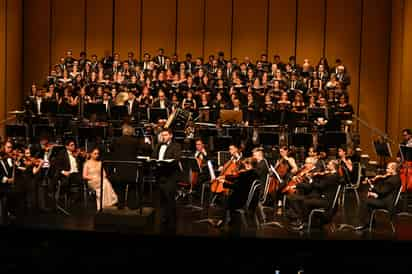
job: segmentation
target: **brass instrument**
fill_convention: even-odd
[[[125,103],[128,99],[128,93],[126,92],[119,92],[116,96],[114,101],[115,105],[120,106],[124,105]]]

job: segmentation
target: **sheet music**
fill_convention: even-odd
[[[216,178],[216,177],[213,166],[212,162],[210,161],[211,160],[207,161],[207,163],[210,175],[212,180],[215,180]]]

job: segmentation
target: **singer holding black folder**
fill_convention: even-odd
[[[163,129],[160,134],[160,142],[156,147],[151,157],[160,161],[165,161],[165,163],[159,165],[157,172],[157,183],[159,184],[160,192],[160,200],[161,222],[162,228],[166,229],[169,232],[175,232],[176,228],[176,205],[175,196],[177,189],[177,181],[181,170],[179,162],[181,153],[181,148],[180,144],[173,142],[173,132],[169,129]]]

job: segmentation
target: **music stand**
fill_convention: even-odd
[[[89,118],[94,114],[98,117],[104,117],[106,114],[106,108],[105,104],[102,104],[90,103],[85,105],[85,117],[88,118]]]
[[[6,136],[9,137],[16,139],[19,138],[27,138],[28,136],[28,129],[26,125],[17,125],[12,124],[14,125],[6,125]]]
[[[168,118],[168,112],[166,108],[165,109],[161,108],[150,108],[149,111],[149,121],[152,123],[156,123],[161,119],[167,120]]]
[[[326,110],[323,108],[316,107],[314,108],[308,108],[308,117],[309,121],[313,121],[320,117],[327,119],[326,118]]]
[[[296,147],[303,147],[306,149],[313,145],[313,137],[311,134],[307,133],[294,133],[296,134],[292,134],[292,144]]]
[[[58,110],[58,105],[56,101],[42,101],[41,103],[40,110],[42,114],[56,114]]]
[[[229,147],[232,142],[232,137],[230,136],[220,136],[219,138],[218,136],[214,145],[214,150],[217,151],[227,151]]]
[[[187,208],[191,208],[194,210],[203,210],[203,208],[198,206],[194,206],[192,197],[193,199],[192,193],[193,195],[193,188],[194,182],[192,181],[193,177],[193,172],[197,172],[199,175],[200,171],[199,166],[197,161],[196,158],[192,157],[181,157],[180,160],[185,177],[189,179],[190,187],[189,191],[185,194],[190,196],[189,197],[189,204],[185,207]]]
[[[343,145],[345,145],[347,144],[347,140],[346,133],[338,132],[326,132],[320,136],[320,139],[319,144],[328,149],[331,148],[338,148]]]
[[[274,147],[279,145],[279,134],[274,132],[265,132],[263,133],[259,133],[259,139],[261,144],[265,147]]]
[[[113,106],[111,109],[111,120],[122,120],[126,117],[128,116],[128,111],[127,106],[122,105],[120,106]]]
[[[84,140],[85,142],[85,150],[88,151],[88,142],[94,140],[96,140],[96,137],[100,137],[103,140],[105,140],[106,136],[106,131],[104,127],[79,127],[78,129],[78,133],[79,139]]]
[[[377,156],[380,160],[379,161],[379,166],[384,169],[386,164],[386,160],[387,158],[391,158],[392,156],[391,148],[389,143],[384,141],[379,140],[377,141],[373,141],[373,144],[375,152]]]

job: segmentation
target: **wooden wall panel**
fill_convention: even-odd
[[[218,51],[222,51],[226,54],[224,55],[230,58],[231,50],[231,45],[232,7],[232,0],[207,0],[206,2],[205,11],[206,15],[205,22],[205,58],[211,54],[216,55]]]
[[[194,58],[203,56],[203,36],[204,28],[203,30],[204,16],[204,0],[178,0],[178,14],[177,43],[177,53],[179,56],[183,56],[187,53],[191,52]]]
[[[386,12],[391,9],[391,0],[364,0],[364,6],[365,6],[363,18],[361,72],[359,107],[359,115],[364,120],[372,127],[385,132],[388,77],[389,62],[388,58],[390,42],[390,13]],[[368,153],[373,155],[372,141],[375,137],[375,134],[365,126],[360,125],[361,145]]]
[[[412,5],[411,1],[404,1],[404,31],[403,29],[404,37],[403,44],[402,73],[402,81],[400,101],[399,110],[400,108],[400,129],[407,128],[412,128],[412,88],[412,78],[411,74],[410,69],[412,65]]]
[[[2,122],[8,116],[6,115],[7,111],[6,90],[6,31],[6,18],[7,20],[6,11],[6,0],[0,0],[0,121]],[[0,132],[4,137],[4,124],[1,124],[0,130],[3,130]]]
[[[63,0],[52,0],[52,46],[51,63],[54,64],[58,63],[60,57],[64,56],[67,50],[69,49],[73,50],[73,54],[75,57],[79,56],[79,53],[84,50],[85,16],[85,0],[69,0],[71,1]],[[49,11],[44,11],[46,17]]]
[[[349,0],[345,1],[335,0],[328,0],[327,5],[326,43],[326,48],[325,52],[330,65],[333,65],[336,59],[339,58],[343,61],[351,77],[351,85],[349,88],[350,100],[356,111],[358,102],[359,78],[360,47],[361,19],[361,1],[357,0]]]
[[[176,31],[176,0],[167,0],[149,1],[145,0],[143,3],[142,42],[142,47],[143,53],[148,52],[152,55],[156,55],[158,51],[158,48],[164,48],[166,56],[175,53]]]
[[[141,7],[141,0],[132,1],[128,0],[115,0],[115,35],[114,39],[115,41],[115,46],[114,51],[120,54],[122,59],[126,59],[127,55],[130,51],[134,52],[136,58],[139,58],[140,35]]]
[[[390,74],[388,95],[388,112],[387,127],[388,133],[396,142],[400,142],[400,117],[402,110],[400,106],[401,102],[402,80],[403,45],[403,25],[404,21],[403,14],[403,0],[394,0],[392,10],[392,29],[391,33]]]
[[[90,55],[95,54],[100,57],[104,56],[106,52],[112,55],[113,47],[113,4],[113,0],[87,0],[87,13],[86,48]]]
[[[28,96],[32,83],[34,82],[39,84],[44,82],[48,74],[50,62],[50,17],[49,15],[51,0],[25,0],[24,3],[24,80],[24,94]]]
[[[298,1],[298,16],[297,39],[297,47],[296,52],[297,62],[302,63],[304,59],[309,59],[312,64],[316,64],[323,55],[324,35],[324,16],[325,0],[314,0],[308,1],[302,0],[304,1]]]
[[[7,45],[7,72],[6,76],[7,82],[6,88],[7,98],[7,112],[14,110],[21,110],[23,101],[22,90],[23,70],[21,65],[23,60],[22,57],[22,25],[23,21],[21,19],[23,15],[23,4],[22,0],[8,0],[7,7],[7,37],[6,41]]]
[[[267,49],[266,47],[267,29],[267,0],[256,0],[252,1],[248,0],[238,0],[234,2],[233,32],[232,43],[232,55],[235,56],[241,60],[247,56],[252,59],[252,62],[255,63],[262,53],[266,53]]]
[[[273,60],[273,56],[276,54],[280,55],[283,62],[285,62],[290,56],[294,55],[295,51],[296,29],[296,0],[291,1],[275,0],[270,0],[269,26],[269,39],[268,48],[269,60]]]

